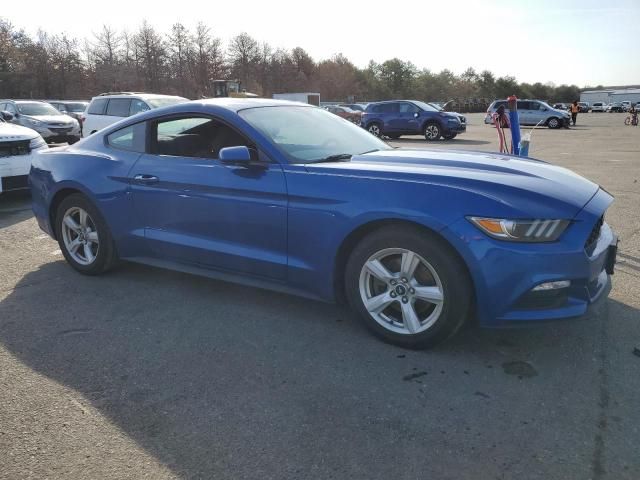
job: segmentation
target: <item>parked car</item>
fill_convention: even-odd
[[[83,121],[83,114],[89,104],[89,101],[78,101],[56,100],[47,100],[47,103],[51,104],[55,108],[62,113],[70,116],[78,121],[80,127],[81,135],[82,137]]]
[[[603,188],[566,169],[533,159],[481,152],[392,148],[380,139],[320,108],[289,102],[259,99],[200,100],[145,112],[99,131],[76,146],[40,153],[34,159],[30,177],[34,213],[40,227],[58,241],[65,259],[78,272],[91,275],[103,273],[122,259],[298,294],[327,301],[346,299],[374,334],[404,347],[426,347],[452,336],[469,317],[488,327],[511,326],[582,315],[594,301],[607,295],[616,254],[616,236],[603,218],[613,199]]]
[[[607,108],[607,112],[611,113],[612,112],[623,112],[624,110],[622,103],[618,102],[614,102],[610,104],[609,104]]]
[[[354,123],[355,124],[360,125],[361,121],[362,113],[363,112],[354,110],[348,107],[331,105],[324,108],[330,112]]]
[[[28,188],[28,174],[30,169],[33,152],[48,148],[46,143],[40,134],[32,129],[10,123],[14,115],[4,111],[0,116],[0,194],[4,192]]]
[[[602,112],[606,111],[606,109],[607,105],[605,103],[601,102],[594,102],[592,105],[592,111],[593,113],[598,112]]]
[[[337,106],[345,107],[349,108],[353,110],[363,112],[366,108],[366,104],[350,103],[352,104],[340,104]]]
[[[46,142],[53,143],[51,142],[60,143],[65,142],[72,144],[76,142],[81,138],[80,133],[80,126],[78,121],[68,115],[62,113],[46,102],[26,100],[0,100],[0,112],[5,111],[11,114],[12,118],[11,122],[35,130],[43,137]]]
[[[590,111],[590,107],[589,103],[585,102],[578,102],[579,112],[582,113],[587,113]]]
[[[83,116],[83,136],[91,135],[97,131],[132,115],[152,109],[176,104],[189,101],[184,97],[134,92],[109,92],[93,97]]]
[[[622,101],[621,104],[622,108],[624,112],[628,112],[630,110],[631,106],[631,101]]]
[[[568,110],[569,108],[567,104],[563,103],[555,103],[553,106],[554,109],[561,110]]]
[[[542,124],[552,128],[569,127],[570,114],[565,111],[553,108],[543,101],[522,99],[517,101],[517,107],[520,124],[525,125],[535,125]],[[485,124],[493,124],[492,116],[501,104],[507,109],[507,100],[495,100],[488,108],[485,118]]]
[[[361,126],[377,137],[386,136],[393,139],[398,138],[402,135],[423,135],[428,142],[438,140],[441,136],[446,139],[452,139],[466,130],[466,125],[462,124],[457,114],[440,111],[428,104],[420,101],[410,100],[399,100],[370,103],[363,114]]]

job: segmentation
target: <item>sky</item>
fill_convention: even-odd
[[[585,86],[640,84],[640,0],[511,0],[363,1],[359,2],[324,0],[320,2],[284,0],[201,1],[185,0],[175,1],[159,0],[153,1],[125,0],[66,2],[64,9],[50,0],[33,0],[23,3],[16,0],[1,0],[0,16],[30,33],[35,33],[40,27],[50,33],[66,33],[73,37],[90,39],[104,24],[134,32],[144,19],[162,31],[168,31],[176,21],[193,28],[200,20],[225,42],[242,31],[275,47],[290,48],[301,46],[317,61],[341,52],[359,67],[365,67],[371,59],[377,62],[396,57],[413,62],[416,66],[438,72],[446,68],[458,74],[472,66],[478,72],[487,68],[498,76],[512,75],[522,82],[536,82]]]

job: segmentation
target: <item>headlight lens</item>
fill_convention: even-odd
[[[30,140],[30,149],[32,150],[36,150],[45,147],[47,145],[44,139],[40,136],[39,136]]]
[[[518,242],[551,242],[557,240],[566,229],[571,222],[567,220],[557,219],[538,219],[524,220],[502,219],[479,217],[467,217],[469,221],[490,237],[502,240]]]

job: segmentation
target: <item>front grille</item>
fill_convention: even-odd
[[[604,215],[598,219],[584,245],[585,248],[588,248],[594,244],[598,239],[600,235],[601,228],[604,222]]]
[[[26,155],[30,153],[30,140],[21,140],[19,141],[0,142],[0,157],[6,157],[22,155]]]
[[[2,191],[8,191],[13,190],[24,189],[28,188],[28,175],[22,175],[18,176],[5,177],[1,178],[2,186]]]
[[[71,131],[71,128],[55,128],[51,127],[48,129],[55,133],[61,134],[65,134]]]

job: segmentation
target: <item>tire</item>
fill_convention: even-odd
[[[440,138],[441,134],[441,127],[437,123],[433,122],[428,122],[425,126],[423,131],[426,141],[436,141]]]
[[[469,316],[473,302],[473,289],[465,266],[449,245],[434,234],[409,227],[383,229],[373,233],[363,239],[352,252],[347,263],[345,274],[346,296],[352,309],[356,312],[367,328],[384,341],[406,348],[422,349],[436,345],[456,333]],[[409,273],[412,268],[405,268],[406,275],[401,274],[403,259],[406,265],[415,265],[414,274]],[[381,299],[376,306],[373,298]],[[423,300],[427,296],[431,301]],[[383,268],[377,270],[379,264]]]
[[[56,210],[55,231],[62,254],[70,265],[80,273],[88,275],[96,275],[104,273],[113,267],[117,260],[117,255],[112,236],[102,216],[96,207],[83,195],[78,193],[70,195],[63,199]],[[73,250],[73,244],[78,248]],[[82,211],[86,214],[84,218]]]
[[[382,129],[379,123],[373,122],[367,126],[367,131],[373,135],[377,137],[381,137],[382,135]]]
[[[457,137],[457,133],[451,133],[453,134],[443,135],[443,138],[446,140],[451,140],[456,138]]]
[[[625,126],[626,124],[627,126],[631,124],[631,117],[629,116],[625,118],[624,122]]]
[[[547,120],[547,124],[548,128],[552,129],[556,129],[561,127],[561,120],[556,117],[552,117]]]

